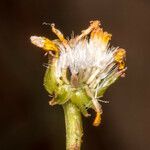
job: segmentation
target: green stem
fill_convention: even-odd
[[[66,150],[80,150],[81,146],[82,139],[81,139],[83,134],[81,114],[79,110],[75,105],[70,102],[68,102],[63,105],[65,118],[66,132]]]

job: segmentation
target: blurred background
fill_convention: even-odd
[[[60,30],[68,37],[73,30],[77,34],[89,25],[90,20],[99,19],[105,31],[109,32],[113,34],[111,45],[125,48],[127,52],[127,63],[128,69],[126,72],[126,77],[119,80],[107,91],[103,99],[111,102],[108,104],[103,104],[102,124],[96,128],[92,126],[93,117],[89,118],[83,118],[84,129],[84,133],[82,149],[85,150],[149,150],[150,148],[150,69],[150,0],[105,0],[50,0],[5,0],[0,2],[0,81],[0,150],[65,150],[65,130],[63,110],[60,106],[51,107],[48,105],[49,97],[43,86],[43,78],[45,70],[44,63],[47,63],[47,57],[44,56],[44,52],[31,44],[29,39],[31,35],[36,35],[45,36],[51,39],[55,38],[51,31],[49,26],[42,25],[43,22],[55,23]]]

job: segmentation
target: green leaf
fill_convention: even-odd
[[[88,116],[89,115],[87,111],[88,108],[91,108],[92,102],[91,104],[91,99],[87,96],[86,92],[82,89],[78,89],[74,92],[73,93],[71,99],[72,103],[76,105],[80,110],[84,116]]]
[[[51,65],[50,64],[45,73],[44,80],[44,86],[46,90],[47,90],[49,94],[53,94],[56,89],[57,91],[57,87],[56,74],[55,76],[56,72],[56,68],[55,65],[56,61],[53,61]]]
[[[57,91],[55,91],[55,100],[57,104],[64,104],[65,103],[71,98],[72,92],[70,85],[60,85],[57,89]]]

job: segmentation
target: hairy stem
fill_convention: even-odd
[[[82,123],[81,114],[79,110],[75,105],[70,102],[68,102],[63,105],[65,118],[66,132],[66,150],[80,150],[81,146],[83,131],[82,127]]]

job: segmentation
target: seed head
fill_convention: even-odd
[[[112,35],[104,31],[100,26],[100,22],[98,20],[90,22],[90,26],[86,29],[82,31],[81,35],[70,37],[72,39],[66,40],[63,35],[59,30],[55,28],[55,24],[51,24],[52,31],[57,35],[58,39],[52,41],[44,37],[32,36],[30,41],[35,45],[45,50],[49,55],[49,62],[48,67],[46,71],[44,81],[44,85],[46,89],[54,98],[50,101],[50,105],[58,104],[62,105],[68,101],[70,101],[76,105],[80,110],[84,116],[89,116],[88,111],[86,111],[90,108],[94,109],[96,113],[95,119],[93,123],[94,126],[98,126],[101,122],[101,118],[102,110],[99,98],[101,98],[108,87],[118,79],[118,77],[122,76],[126,70],[124,61],[126,54],[124,49],[117,47],[110,47],[109,41],[110,41]]]

